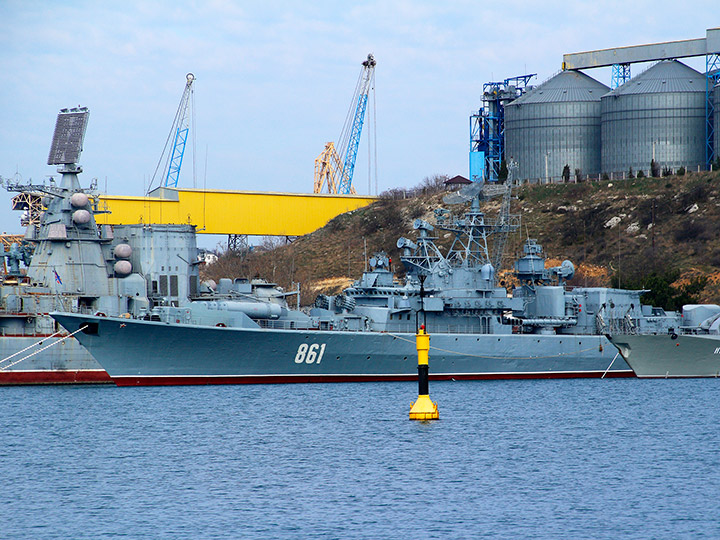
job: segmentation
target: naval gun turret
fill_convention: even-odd
[[[561,265],[556,267],[545,268],[545,258],[542,253],[542,246],[534,239],[527,239],[523,247],[524,256],[516,261],[515,266],[515,276],[521,283],[529,285],[548,285],[556,281],[560,284],[567,282],[575,275],[575,269],[573,263],[568,260],[563,261]]]
[[[577,307],[572,302],[568,304],[564,284],[573,277],[575,272],[574,265],[569,260],[565,260],[560,266],[546,268],[542,247],[535,239],[527,239],[523,247],[525,255],[516,261],[514,275],[520,281],[521,286],[513,290],[513,297],[523,300],[523,309],[514,314],[522,321],[522,326],[528,331],[534,333],[551,334],[556,333],[557,329],[571,327],[577,324]]]
[[[3,245],[0,245],[0,257],[6,257],[8,270],[6,276],[16,278],[23,277],[20,268],[21,261],[25,266],[29,266],[32,255],[32,248],[26,243],[19,245],[15,241],[10,245],[10,249],[6,251]]]

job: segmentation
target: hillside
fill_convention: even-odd
[[[522,231],[509,239],[503,268],[507,270],[520,253],[525,237],[536,238],[543,246],[551,264],[555,265],[566,259],[572,260],[578,270],[570,285],[641,287],[660,288],[671,282],[673,292],[694,292],[693,300],[720,303],[720,172],[656,178],[528,186],[518,189],[511,211],[522,217]],[[397,274],[404,273],[396,243],[397,237],[417,238],[411,224],[418,216],[434,224],[433,209],[442,204],[443,191],[402,199],[386,197],[369,206],[334,218],[323,228],[286,245],[270,245],[255,250],[244,258],[225,252],[218,261],[204,269],[204,278],[262,276],[287,288],[294,282],[302,283],[302,304],[311,303],[319,292],[337,292],[361,274],[365,266],[364,256],[384,249],[391,257]],[[495,215],[500,207],[499,199],[483,203],[482,210],[489,216]],[[440,243],[448,244],[452,236],[439,230]],[[468,206],[451,208],[456,214]]]

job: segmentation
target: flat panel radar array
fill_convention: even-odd
[[[58,115],[48,160],[48,165],[66,165],[78,163],[81,152],[89,115],[89,110],[85,107],[82,108],[62,109]]]

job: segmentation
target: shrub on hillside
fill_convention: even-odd
[[[693,204],[707,201],[710,194],[710,191],[706,184],[697,184],[688,191],[682,194],[680,198],[680,207],[678,208],[678,212],[685,212],[687,208]]]
[[[675,232],[674,237],[677,242],[684,242],[692,240],[695,240],[705,232],[705,225],[693,220],[682,224]]]
[[[622,282],[617,274],[613,275],[611,279],[613,287],[621,286],[627,289],[648,289],[649,291],[642,296],[642,303],[660,307],[666,310],[681,310],[683,305],[688,304],[699,303],[699,294],[707,283],[707,278],[696,278],[686,285],[679,287],[671,286],[680,276],[679,271],[668,271],[663,274],[653,273],[637,277],[623,277]]]
[[[653,159],[652,161],[651,159],[650,170],[650,176],[654,178],[658,178],[660,175],[660,167],[658,163]]]

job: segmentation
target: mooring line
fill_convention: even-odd
[[[85,325],[77,330],[50,344],[10,364],[6,366],[0,367],[0,371],[4,371],[21,362],[51,347],[60,343],[69,338],[73,336],[77,333],[87,328],[89,326]],[[44,340],[39,340],[41,341],[27,348],[33,347]],[[8,357],[1,362],[3,362],[12,357]],[[14,356],[20,353],[16,353]]]
[[[605,371],[601,378],[605,378],[606,375],[611,368],[614,363],[615,359],[616,360],[620,353],[618,352],[617,352],[614,357],[607,369]]]
[[[0,364],[1,364],[30,349],[38,345],[43,343],[44,340],[52,338],[61,335],[61,332],[58,331],[50,336],[43,338],[40,340],[13,354],[1,360],[0,359]]]

